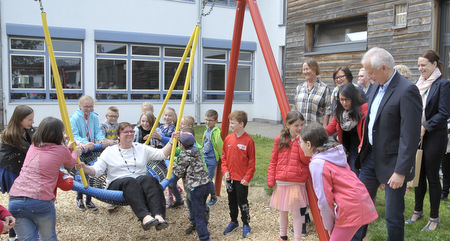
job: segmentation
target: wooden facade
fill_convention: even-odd
[[[309,58],[317,59],[321,69],[321,80],[334,89],[335,85],[332,76],[334,69],[339,66],[348,66],[352,71],[354,78],[352,82],[356,83],[358,71],[361,67],[361,59],[366,50],[376,46],[383,48],[390,52],[394,57],[396,64],[405,64],[411,69],[413,80],[417,80],[419,76],[417,68],[417,58],[423,51],[431,49],[437,50],[439,39],[439,10],[441,1],[429,0],[395,1],[377,0],[288,0],[287,5],[286,40],[286,52],[285,87],[289,102],[293,103],[296,86],[305,80],[301,73],[301,66],[303,61]],[[365,50],[351,52],[316,54],[310,51],[311,24],[346,18],[360,15],[367,15],[367,44]],[[407,23],[405,27],[398,28],[394,27],[394,12],[395,4],[407,3]]]

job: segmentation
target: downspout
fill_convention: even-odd
[[[198,20],[197,25],[200,26],[199,38],[197,46],[197,53],[195,56],[195,64],[196,62],[195,69],[195,75],[196,81],[193,82],[197,84],[196,85],[194,89],[195,94],[193,94],[193,98],[194,104],[195,114],[194,118],[197,124],[201,124],[201,109],[202,87],[202,58],[203,54],[202,41],[202,32],[203,34],[202,25],[202,15],[203,1],[196,1],[197,6],[198,10]]]

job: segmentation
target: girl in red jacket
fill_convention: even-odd
[[[292,111],[287,114],[285,124],[280,134],[275,139],[274,145],[270,162],[268,167],[267,182],[267,186],[271,188],[275,186],[270,203],[270,207],[280,210],[280,215],[279,219],[280,225],[280,240],[287,240],[288,211],[292,212],[294,231],[295,240],[301,240],[302,226],[305,218],[300,213],[300,208],[306,208],[308,201],[305,183],[309,176],[309,171],[308,166],[310,159],[304,155],[303,151],[300,146],[299,134],[304,124],[304,118],[300,112],[296,111]]]

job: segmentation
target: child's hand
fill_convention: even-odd
[[[81,156],[83,150],[81,146],[76,146],[76,147],[72,152],[76,153],[78,155],[76,156]]]
[[[5,222],[7,222],[9,227],[12,228],[15,226],[16,221],[14,217],[12,216],[6,216],[5,218]]]
[[[231,173],[227,172],[223,175],[225,176],[226,180],[230,180],[230,174]]]
[[[73,146],[75,145],[76,147],[76,143],[77,142],[73,141],[69,143],[68,146],[71,151],[73,151]]]
[[[85,167],[85,163],[82,162],[80,163],[75,164],[75,168],[78,172],[82,167],[83,169]]]
[[[148,134],[142,138],[144,139],[142,140],[147,140],[149,138],[149,134]]]
[[[172,134],[172,138],[174,138],[178,140],[180,139],[180,132],[173,132]]]
[[[241,183],[242,185],[247,186],[250,184],[245,180],[243,179],[242,178]]]
[[[162,135],[155,131],[156,132],[151,133],[152,138],[159,139],[159,141],[162,137]]]

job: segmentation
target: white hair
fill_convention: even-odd
[[[376,69],[379,70],[383,64],[389,69],[393,69],[395,64],[395,61],[393,57],[389,52],[384,49],[377,47],[373,47],[365,53],[361,61],[361,62],[364,66],[365,61],[369,61],[371,67]]]

